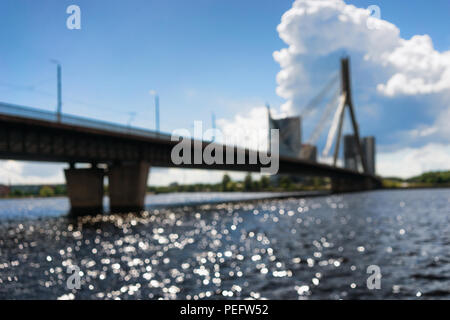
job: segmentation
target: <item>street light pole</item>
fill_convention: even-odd
[[[56,60],[51,60],[51,62],[56,64],[57,66],[57,119],[59,123],[61,121],[62,105],[62,71],[61,64]]]
[[[58,122],[62,121],[61,120],[62,104],[62,89],[61,70],[61,66],[59,63],[57,66],[57,100],[58,98],[57,104],[57,108]]]
[[[214,142],[216,138],[216,123],[215,114],[216,113],[212,112],[212,126],[213,132],[212,141]]]
[[[156,132],[159,133],[160,131],[160,121],[159,104],[159,96],[156,90],[150,90],[150,94],[154,96],[155,100],[155,120]]]
[[[157,93],[155,96],[155,116],[156,126],[156,130],[159,134],[160,130],[160,126],[159,103],[159,96]]]

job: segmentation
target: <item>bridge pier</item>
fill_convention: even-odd
[[[140,161],[142,162],[114,164],[108,169],[109,188],[110,210],[113,212],[136,212],[144,209],[144,205],[150,164],[147,162]]]
[[[363,178],[359,179],[339,178],[331,178],[331,188],[333,193],[345,193],[352,192],[365,191],[372,190],[380,188],[380,186],[375,180],[368,177]]]
[[[104,177],[104,170],[97,168],[74,168],[72,165],[70,169],[65,169],[65,175],[67,188],[67,192],[71,206],[71,214],[77,215],[86,214],[97,214],[103,212],[103,203],[104,185],[103,181]]]

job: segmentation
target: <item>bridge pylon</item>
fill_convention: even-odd
[[[345,111],[347,108],[349,111],[354,137],[356,147],[356,151],[365,174],[370,174],[368,168],[365,156],[364,157],[360,136],[358,124],[356,118],[352,96],[350,68],[350,59],[347,57],[341,59],[341,90],[340,103],[335,115],[335,120],[337,120],[337,131],[333,159],[333,164],[336,168],[341,141]],[[369,190],[380,188],[381,184],[376,180],[369,178],[359,179],[358,181],[345,179],[346,178],[332,178],[332,188],[333,192],[347,192]],[[336,127],[329,131],[331,136],[335,131]],[[327,143],[333,143],[329,136]]]
[[[336,167],[341,143],[343,126],[345,111],[347,108],[349,111],[353,132],[355,139],[356,151],[363,169],[364,173],[369,174],[367,163],[363,153],[363,150],[360,138],[359,129],[355,113],[352,96],[350,70],[350,66],[349,57],[341,59],[341,93],[339,99],[339,104],[334,117],[332,125],[330,129],[326,145],[323,153],[326,157],[331,148],[336,135],[336,141],[334,149],[333,162],[334,167]]]
[[[351,87],[350,64],[350,60],[348,57],[341,59],[341,95],[344,100],[344,105],[340,115],[337,135],[336,144],[334,152],[333,163],[336,167],[338,156],[344,118],[345,111],[346,107],[348,108],[355,137],[357,150],[364,172],[368,174],[368,170],[366,160],[364,156],[360,138],[358,123],[357,123],[353,104]]]

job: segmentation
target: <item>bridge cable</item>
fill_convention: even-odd
[[[307,143],[312,145],[316,144],[317,141],[322,133],[323,130],[327,124],[330,116],[331,116],[332,112],[336,107],[338,104],[338,100],[340,96],[340,91],[341,90],[337,89],[329,103],[326,105],[325,109],[320,118],[317,124],[309,138],[307,142]]]
[[[322,89],[306,106],[301,113],[301,116],[304,117],[306,116],[314,110],[322,101],[329,91],[338,81],[339,77],[338,78],[339,74],[338,72],[334,73],[330,79]]]
[[[337,130],[338,125],[343,113],[345,109],[346,95],[345,93],[342,93],[339,100],[339,105],[334,116],[332,124],[330,128],[325,147],[322,153],[323,157],[327,157],[332,146]]]

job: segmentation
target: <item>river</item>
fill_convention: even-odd
[[[0,299],[221,299],[225,298],[240,299],[450,299],[450,189],[445,189],[380,191],[306,198],[270,199],[250,202],[216,203],[192,206],[182,204],[248,199],[252,195],[240,194],[203,193],[148,196],[146,201],[153,204],[142,215],[100,215],[75,219],[67,216],[68,202],[66,198],[0,200]],[[373,273],[367,273],[368,266],[375,266],[380,270],[379,287],[370,289],[367,284]],[[80,269],[79,288],[68,289],[67,282],[74,277],[67,270],[70,265]]]

